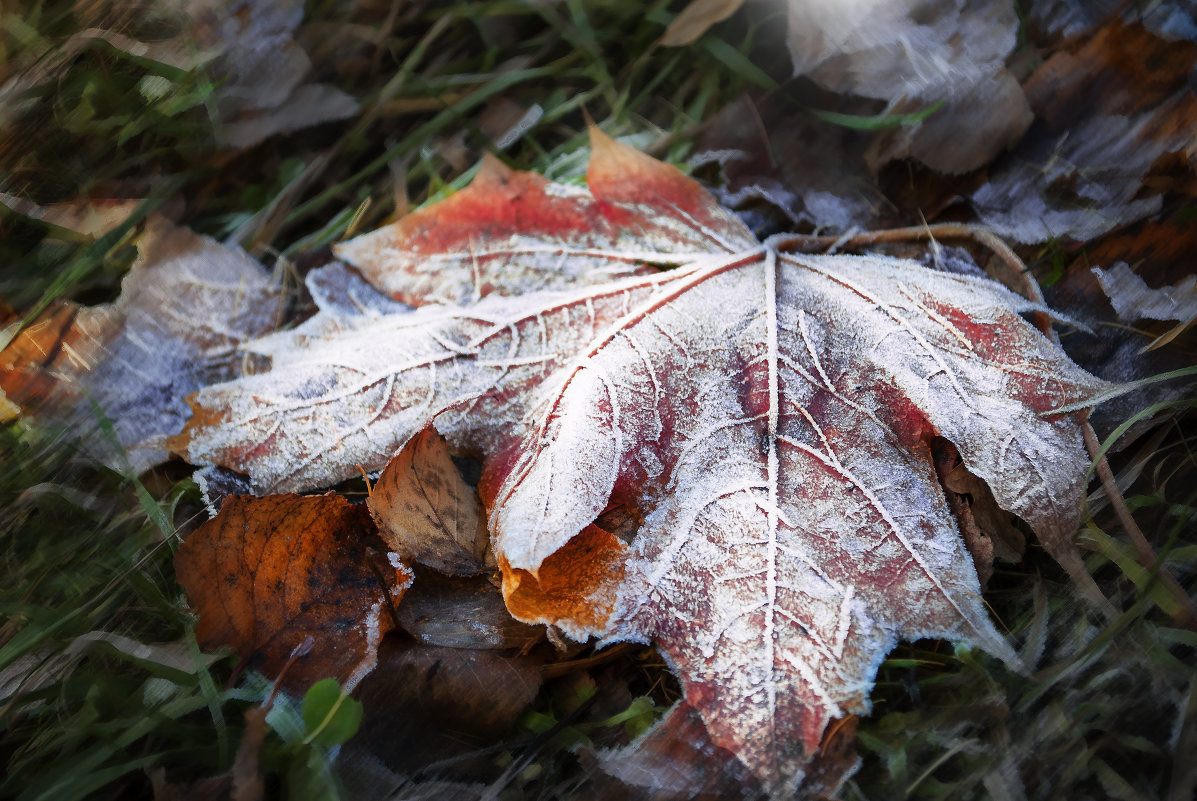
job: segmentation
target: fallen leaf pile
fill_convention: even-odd
[[[146,783],[124,745],[88,775],[130,770],[163,799],[213,793],[256,798],[276,785],[278,738],[348,797],[396,797],[834,798],[860,764],[856,796],[979,794],[997,797],[1188,797],[1197,777],[1177,760],[1194,722],[1186,655],[1197,623],[1185,537],[1185,428],[1159,424],[1185,407],[1197,297],[1192,265],[1197,169],[1197,11],[1156,0],[853,0],[694,0],[645,10],[620,4],[483,4],[466,15],[419,3],[369,2],[306,8],[299,0],[138,0],[131,6],[80,4],[60,27],[40,11],[0,16],[19,25],[0,82],[14,165],[0,196],[16,269],[0,299],[0,424],[23,446],[70,432],[69,479],[103,477],[143,507],[127,520],[174,553],[174,613],[195,628],[176,644],[149,646],[104,630],[76,636],[60,655],[39,639],[0,673],[0,698],[16,713],[60,717],[73,744],[63,684],[95,652],[155,663],[202,681],[196,702],[218,712],[204,668],[231,674],[222,704],[273,685],[269,700],[250,711],[232,768],[201,782],[156,754]],[[585,176],[571,123],[583,102],[614,120],[637,118],[646,150],[686,156],[699,181],[592,128]],[[16,500],[12,519],[54,520],[58,499],[90,514],[96,492],[37,478]],[[356,711],[324,740],[317,706],[289,736],[283,716],[314,685]],[[613,50],[597,35],[623,13],[637,17],[637,35]],[[47,589],[71,579],[9,559]],[[1116,773],[1129,752],[1151,765],[1125,781]],[[508,167],[540,153],[548,177]],[[449,184],[485,151],[471,184]],[[13,631],[37,633],[34,613]],[[304,785],[288,768],[285,793]]]
[[[1191,134],[1197,109],[1190,78],[1197,61],[1197,21],[1177,3],[1034,2],[1021,32],[1037,46],[1015,45],[1019,26],[1013,3],[820,3],[794,0],[786,5],[795,78],[767,92],[740,98],[705,125],[692,164],[718,163],[726,180],[720,196],[725,204],[743,209],[760,200],[797,224],[846,231],[856,226],[875,229],[933,220],[950,206],[968,207],[968,214],[1009,240],[1024,243],[1089,240],[1160,211],[1169,190],[1188,195],[1197,168]]]
[[[982,608],[978,578],[936,477],[929,444],[936,436],[952,441],[970,472],[987,482],[999,506],[1024,518],[1058,560],[1076,566],[1071,544],[1087,460],[1075,421],[1051,411],[1108,390],[1019,315],[1048,310],[987,279],[934,271],[912,262],[876,256],[821,256],[786,253],[785,239],[762,243],[688,177],[595,132],[587,190],[562,186],[491,164],[475,184],[450,199],[339,249],[376,289],[336,263],[308,277],[321,311],[297,327],[242,346],[271,360],[271,370],[203,388],[190,399],[194,414],[170,446],[193,463],[243,472],[255,494],[303,491],[378,469],[432,421],[454,449],[486,458],[480,487],[509,610],[525,621],[551,624],[572,637],[655,643],[682,680],[687,702],[714,745],[735,757],[768,792],[779,795],[799,785],[831,719],[867,711],[870,683],[883,656],[901,639],[943,637],[970,643],[1020,667]],[[595,523],[621,507],[643,521],[628,541]],[[460,529],[469,553],[471,524],[453,507]]]

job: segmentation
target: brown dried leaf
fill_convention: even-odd
[[[496,566],[482,509],[474,489],[464,481],[453,462],[443,438],[430,425],[410,440],[386,466],[366,503],[384,541],[408,561],[422,564],[451,575],[471,575]]]
[[[1001,509],[988,485],[960,463],[944,477],[944,487],[953,493],[968,496],[970,513],[977,527],[991,542],[992,556],[1007,562],[1017,562],[1022,558],[1025,547],[1025,538],[1021,531],[1015,526],[1009,513]]]
[[[1144,177],[1162,155],[1178,151],[1185,153],[1190,173],[1195,163],[1192,132],[1197,124],[1197,100],[1189,86],[1189,77],[1197,61],[1197,47],[1192,42],[1161,40],[1141,25],[1114,21],[1070,49],[1061,49],[1044,62],[1022,86],[1037,120],[1017,147],[991,167],[989,180],[970,196],[980,220],[1003,235],[1028,244],[1064,237],[1084,241],[1156,212],[1162,203],[1160,194],[1144,187]]]
[[[1118,15],[1125,23],[1138,22],[1162,38],[1172,40],[1184,38],[1197,41],[1197,21],[1192,8],[1186,8],[1184,3],[1166,2],[1162,3],[1155,0],[1038,0],[1028,6],[1024,22],[1032,36],[1049,39],[1053,45],[1066,38],[1080,36],[1089,33],[1109,20],[1112,15]]]
[[[412,589],[407,592],[397,612],[398,625],[422,644],[475,650],[492,649],[526,649],[544,637],[543,628],[526,624],[514,619],[504,603],[500,590],[486,577],[448,578],[431,571],[417,569]]]
[[[466,754],[510,729],[541,688],[538,658],[531,656],[509,656],[493,650],[472,650],[427,646],[388,637],[380,651],[378,669],[362,683],[357,696],[366,710],[356,742],[369,749],[393,769],[403,772],[418,771],[439,760]],[[484,765],[493,759],[483,754],[480,758]]]
[[[674,47],[687,45],[697,40],[713,25],[731,16],[743,5],[744,0],[691,0],[670,24],[658,43],[666,47]]]
[[[41,206],[25,199],[0,191],[0,204],[12,211],[32,220],[36,220],[68,231],[83,237],[93,238],[101,236],[118,227],[129,218],[140,201],[128,199],[115,199],[68,202]]]
[[[319,496],[282,495],[265,497],[233,496],[226,499],[219,514],[192,533],[175,554],[176,573],[199,617],[197,640],[206,649],[228,646],[268,676],[278,676],[294,650],[310,635],[316,645],[287,670],[281,681],[288,687],[301,690],[323,677],[335,677],[350,690],[376,665],[378,644],[393,624],[393,608],[411,583],[412,574],[393,553],[385,556],[366,509],[333,495]]]
[[[164,768],[159,767],[149,772],[155,801],[261,801],[264,791],[264,783],[260,767],[261,748],[269,728],[266,718],[269,708],[254,706],[244,712],[246,726],[231,769],[224,773],[194,782],[188,785],[176,784],[167,781]]]

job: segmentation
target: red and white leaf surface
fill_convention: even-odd
[[[335,247],[335,252],[385,293],[410,305],[474,302],[490,294],[515,295],[537,290],[605,283],[626,276],[656,272],[648,264],[682,265],[713,251],[734,250],[755,243],[751,235],[736,218],[713,202],[701,187],[648,156],[601,136],[596,138],[585,189],[550,182],[535,173],[514,171],[489,157],[470,186],[440,203],[407,215],[395,223]]]
[[[1019,314],[1047,310],[986,279],[935,272],[909,261],[872,256],[796,256],[759,243],[682,175],[599,137],[591,174],[633,166],[635,198],[611,201],[526,180],[567,209],[605,201],[642,220],[628,229],[683,232],[686,265],[599,283],[596,275],[638,264],[568,226],[546,241],[540,221],[529,222],[535,253],[515,252],[521,232],[503,228],[493,249],[485,225],[466,237],[475,253],[496,251],[493,295],[471,304],[404,309],[383,298],[353,305],[333,301],[300,328],[254,343],[250,349],[273,357],[273,371],[201,390],[191,401],[196,414],[173,444],[194,462],[221,464],[246,473],[259,493],[331,484],[364,468],[376,469],[432,419],[451,444],[488,457],[481,487],[510,610],[526,621],[552,623],[572,636],[655,642],[676,670],[713,743],[735,755],[773,794],[797,786],[830,718],[866,710],[876,666],[899,639],[943,637],[970,642],[1018,666],[1018,658],[991,625],[981,602],[978,579],[937,480],[927,442],[936,435],[954,442],[970,471],[989,483],[1000,506],[1023,517],[1057,556],[1069,554],[1087,460],[1075,422],[1046,412],[1100,393],[1108,385],[1081,370]],[[434,289],[415,260],[398,260],[399,279],[439,300],[470,297],[464,278]],[[618,505],[632,508],[644,521],[629,545],[593,523]],[[586,266],[539,279],[545,253]],[[309,280],[318,284],[346,271],[335,266]]]

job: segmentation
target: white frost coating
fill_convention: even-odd
[[[596,409],[586,415],[562,415],[542,435],[542,443],[552,443],[559,458],[540,459],[521,479],[521,491],[528,497],[540,497],[540,505],[502,505],[491,517],[492,531],[499,533],[497,544],[512,567],[535,572],[546,557],[555,552],[603,511],[611,494],[622,455],[619,439],[609,437],[600,443],[593,442],[593,431],[613,431],[619,414],[608,409]],[[582,370],[576,375],[562,398],[561,406],[568,406],[588,397],[611,397],[607,382],[593,370]],[[552,503],[558,498],[571,498],[570,504]],[[520,536],[507,538],[502,532],[518,532]],[[581,448],[588,458],[576,458]]]
[[[38,399],[44,407],[29,406],[31,411],[70,422],[78,432],[95,432],[84,441],[93,456],[123,472],[126,460],[136,474],[169,458],[163,440],[180,429],[189,414],[183,397],[212,380],[231,378],[236,372],[231,357],[237,344],[273,328],[280,292],[260,265],[239,248],[223,245],[153,215],[137,242],[139,258],[122,281],[120,297],[113,304],[79,309],[75,319],[76,343],[62,342],[62,357],[48,366],[59,383],[54,397]],[[113,422],[123,455],[97,429],[92,400]]]
[[[1004,162],[990,172],[990,178],[970,198],[981,222],[1003,236],[1028,244],[1064,237],[1085,241],[1155,213],[1162,205],[1162,196],[1144,188],[1143,180],[1160,155],[1184,148],[1191,140],[1191,133],[1181,125],[1177,131],[1161,130],[1162,121],[1188,93],[1183,92],[1156,108],[1128,116],[1118,114],[1096,115],[1072,126],[1040,155],[1021,155]]]
[[[347,693],[353,691],[357,684],[377,666],[377,659],[378,647],[381,639],[380,622],[384,600],[379,600],[371,607],[362,623],[365,657],[345,680],[344,688]],[[404,589],[411,584],[409,579],[400,589]]]
[[[431,307],[373,318],[326,314],[253,346],[274,359],[277,371],[202,391],[199,405],[220,419],[190,431],[191,454],[246,470],[258,489],[303,489],[376,467],[431,418],[455,445],[510,456],[489,522],[497,549],[512,566],[533,570],[604,510],[615,487],[626,490],[645,521],[630,547],[612,618],[600,627],[570,619],[550,621],[572,636],[655,642],[680,675],[714,742],[731,750],[772,789],[796,783],[830,716],[868,710],[867,691],[880,661],[899,639],[942,637],[972,642],[1017,666],[1017,657],[988,621],[973,567],[935,476],[924,440],[934,432],[951,440],[1004,506],[1026,518],[1052,548],[1073,523],[1087,460],[1071,420],[1043,420],[1038,413],[1105,390],[1018,315],[1040,308],[986,279],[930,271],[913,262],[876,257],[778,255],[756,248],[661,274],[566,291],[487,299],[467,307]]]
[[[521,435],[544,380],[622,314],[630,297],[640,303],[677,280],[673,274],[630,279],[586,291],[536,293],[519,299],[492,297],[468,308],[432,306],[380,317],[350,317],[321,313],[292,330],[249,343],[245,349],[270,357],[281,369],[200,390],[198,405],[219,411],[222,423],[191,431],[186,453],[193,462],[226,464],[249,474],[255,493],[283,492],[330,484],[357,474],[359,467],[377,471],[415,433],[439,413],[438,427],[452,444],[493,451],[497,439]],[[588,302],[594,312],[588,325],[575,309]],[[455,407],[468,408],[470,414],[454,415]]]
[[[633,546],[615,619],[597,634],[609,640],[654,638],[689,685],[701,685],[719,701],[701,710],[709,731],[762,776],[800,772],[804,757],[798,742],[839,713],[867,711],[867,690],[879,662],[897,639],[936,636],[968,640],[1017,666],[1019,659],[991,625],[980,601],[976,576],[925,455],[904,445],[903,420],[889,420],[896,398],[905,398],[962,449],[972,469],[987,474],[1009,505],[1040,526],[1072,517],[1058,500],[1076,497],[1085,466],[1075,427],[1037,418],[1044,399],[1062,391],[1075,398],[1101,388],[1016,314],[1037,307],[989,280],[927,272],[915,263],[868,257],[783,257],[776,292],[777,314],[763,313],[754,287],[768,286],[764,260],[715,275],[628,327],[591,357],[614,382],[617,398],[595,377],[583,391],[566,391],[552,410],[552,430],[572,433],[524,441],[532,460],[504,490],[492,521],[501,546],[525,556],[534,543],[567,541],[604,502],[592,496],[597,480],[579,497],[578,480],[606,475],[611,456],[610,408],[619,408],[624,441],[655,447],[666,479],[642,486],[636,501],[646,520]],[[1060,475],[1026,469],[1028,462],[1057,464]],[[658,391],[666,398],[663,409],[643,404]],[[555,479],[565,491],[545,499]],[[777,326],[778,344],[771,347],[768,326]],[[581,496],[585,511],[569,516]]]
[[[1094,266],[1091,271],[1097,279],[1120,319],[1130,322],[1145,318],[1166,321],[1188,322],[1197,317],[1197,276],[1190,275],[1173,285],[1153,289],[1124,262],[1119,262],[1105,270]]]
[[[583,224],[540,231],[534,218],[527,221],[529,231],[514,230],[510,222],[476,220],[474,224],[489,229],[486,237],[460,232],[461,240],[428,244],[414,225],[410,230],[404,220],[334,246],[334,251],[390,296],[419,303],[468,304],[490,294],[507,295],[598,284],[653,272],[649,265],[688,265],[715,251],[735,252],[755,244],[752,235],[736,217],[711,201],[703,210],[717,225],[708,227],[667,204],[657,207],[604,198],[600,204],[587,188],[551,183],[543,186],[544,195],[562,211],[562,218],[578,220]],[[489,178],[480,187],[470,186],[463,193],[497,191],[485,185]],[[611,221],[621,215],[608,216],[611,208],[624,213],[631,223]],[[489,199],[494,203],[505,202],[501,194]],[[435,226],[437,222],[425,220],[424,226]]]
[[[341,317],[354,317],[358,316],[377,317],[410,311],[411,307],[392,299],[376,290],[358,274],[340,262],[333,262],[310,271],[305,280],[305,284],[314,301],[322,313]]]

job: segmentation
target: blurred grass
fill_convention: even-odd
[[[146,14],[146,4],[22,2],[0,10],[0,120],[0,191],[43,204],[112,197],[150,199],[125,228],[101,238],[54,238],[46,225],[0,209],[0,297],[24,315],[61,296],[92,304],[113,298],[131,258],[126,236],[155,205],[199,232],[238,242],[268,264],[370,229],[463,183],[484,149],[521,168],[568,180],[581,172],[585,110],[613,134],[634,134],[654,154],[675,162],[686,157],[694,129],[745,88],[770,85],[788,75],[768,58],[783,27],[766,9],[731,19],[685,50],[652,48],[681,3],[612,0],[551,2],[309,2],[299,38],[314,61],[313,78],[337,85],[362,103],[356,117],[274,137],[242,152],[219,147],[218,81],[202,67],[184,71],[75,35],[97,27],[152,41],[175,34],[166,15]],[[137,482],[76,458],[67,434],[18,422],[0,426],[0,680],[0,756],[6,764],[0,798],[143,798],[151,793],[145,770],[165,765],[172,780],[194,779],[227,771],[256,691],[224,689],[233,659],[201,660],[170,562],[174,543],[152,519],[185,526],[199,508],[184,471],[161,469]],[[1001,566],[985,598],[1035,669],[1020,677],[988,657],[940,643],[904,644],[883,664],[874,695],[875,714],[860,725],[861,772],[843,790],[846,799],[1139,798],[1180,801],[1187,780],[1180,769],[1196,718],[1193,633],[1174,628],[1154,600],[1151,577],[1126,557],[1122,534],[1096,496],[1085,539],[1089,568],[1125,614],[1108,626],[1078,607],[1065,576],[1034,547],[1019,565]],[[1168,566],[1191,592],[1196,571],[1193,433],[1181,419],[1127,490],[1137,518]],[[576,761],[560,754],[515,797],[553,796],[579,786]],[[528,129],[500,150],[488,121],[507,107],[533,113]],[[77,639],[91,632],[113,632],[141,643],[170,643],[169,648],[138,657],[108,643]]]

